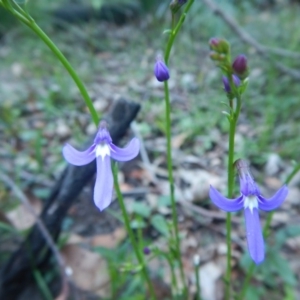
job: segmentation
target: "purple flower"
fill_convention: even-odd
[[[168,80],[170,78],[169,71],[168,67],[165,64],[161,59],[157,59],[155,65],[154,70],[154,74],[158,81],[161,82]]]
[[[250,255],[254,262],[257,264],[261,263],[264,259],[264,242],[259,219],[258,209],[269,211],[273,210],[280,206],[285,199],[288,193],[288,189],[285,185],[279,189],[273,197],[267,199],[262,196],[258,187],[252,177],[246,163],[242,160],[238,160],[236,163],[238,170],[240,182],[240,188],[241,196],[235,199],[228,199],[222,195],[215,189],[211,185],[209,194],[210,198],[216,206],[228,212],[234,212],[244,208],[244,212],[248,247]]]
[[[231,90],[228,78],[224,76],[223,75],[222,79],[224,87],[224,90],[228,93],[232,92],[231,91]],[[236,87],[238,87],[240,84],[240,80],[236,75],[232,75],[233,82]]]
[[[132,159],[138,155],[140,147],[139,139],[133,138],[127,146],[122,149],[114,145],[110,135],[106,127],[106,123],[102,121],[99,126],[99,128],[93,143],[88,149],[82,152],[78,151],[70,145],[66,144],[63,149],[62,153],[67,162],[76,166],[81,166],[91,163],[96,157],[97,169],[96,181],[94,189],[94,200],[95,204],[101,211],[108,207],[112,200],[113,184],[113,179],[111,167],[110,157],[119,161],[127,161]]]

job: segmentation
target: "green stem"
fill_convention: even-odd
[[[300,170],[300,163],[296,165],[295,164],[294,168],[287,178],[285,182],[286,185],[288,185],[294,177]]]
[[[190,0],[186,5],[184,10],[178,22],[176,27],[174,29],[174,24],[173,19],[174,21],[174,15],[172,15],[172,29],[167,45],[164,58],[165,60],[165,64],[168,65],[170,53],[174,42],[177,35],[180,29],[183,24],[187,13],[190,9],[194,1],[195,0]]]
[[[172,291],[176,290],[177,292],[177,280],[176,278],[174,266],[172,258],[167,254],[165,256],[168,262],[171,272],[171,277],[172,287]]]
[[[252,261],[252,263],[250,267],[247,272],[246,277],[243,284],[242,289],[240,293],[237,298],[237,300],[243,300],[247,291],[248,288],[255,269],[255,265]],[[269,234],[269,230],[270,226],[274,213],[274,211],[270,212],[272,213],[269,213],[264,227],[263,230],[263,235],[265,239],[267,238]],[[297,164],[292,171],[288,176],[285,182],[286,185],[288,185],[293,178],[300,170],[300,164]]]
[[[134,249],[136,256],[137,259],[141,267],[142,273],[146,282],[147,282],[149,290],[151,297],[152,300],[156,299],[153,286],[150,278],[147,271],[144,260],[137,243],[135,239],[134,234],[130,225],[130,221],[128,213],[127,213],[123,197],[120,188],[118,181],[117,174],[118,172],[117,163],[113,163],[113,174],[115,189],[117,194],[117,198],[122,212],[123,218],[125,225],[127,231],[132,245]]]
[[[233,166],[234,158],[234,142],[235,138],[236,120],[237,119],[233,118],[230,121],[229,137],[229,141],[228,164],[228,197],[231,198],[233,197],[234,181],[234,170]],[[225,279],[225,298],[226,300],[230,300],[231,298],[231,213],[227,213],[226,218],[226,233],[227,255],[227,265]]]
[[[173,166],[172,161],[171,133],[171,116],[170,99],[168,83],[167,81],[164,82],[165,104],[165,112],[167,147],[167,158],[168,172],[168,176],[170,187],[170,193],[172,212],[172,219],[174,228],[175,240],[175,246],[176,256],[179,262],[180,274],[182,282],[184,286],[183,293],[186,300],[188,297],[188,291],[187,284],[185,278],[182,259],[181,260],[180,242],[178,224],[178,220],[174,190]],[[170,53],[174,42],[177,35],[180,29],[184,22],[187,13],[193,4],[194,0],[190,0],[185,7],[176,26],[174,21],[176,17],[172,13],[172,28],[166,48],[165,55],[165,62],[168,66]]]
[[[67,59],[52,41],[45,33],[28,14],[28,13],[23,10],[18,4],[14,2],[16,9],[9,7],[9,11],[15,16],[23,23],[36,33],[39,37],[50,49],[62,64],[68,72],[74,81],[78,88],[89,110],[93,120],[96,126],[98,126],[99,118],[97,113],[93,105],[93,103],[83,83]]]
[[[184,285],[184,293],[187,298],[187,288],[181,256],[180,246],[180,242],[178,224],[178,219],[176,205],[174,189],[173,165],[172,160],[171,132],[171,116],[170,99],[169,94],[168,81],[164,81],[165,103],[165,115],[166,127],[167,149],[167,158],[168,176],[170,187],[170,193],[172,213],[172,220],[174,228],[175,238],[175,245],[176,255],[179,262],[180,271],[181,279]]]
[[[234,158],[235,136],[236,126],[240,112],[241,106],[241,98],[239,94],[236,94],[236,108],[234,111],[233,103],[233,99],[229,100],[231,110],[231,114],[229,118],[230,127],[229,128],[229,139],[228,162],[228,198],[233,198],[234,184],[234,177],[235,179],[234,170]],[[225,278],[225,300],[231,300],[231,213],[227,213],[226,218],[226,233],[227,255],[227,264]],[[229,84],[233,85],[232,78]]]

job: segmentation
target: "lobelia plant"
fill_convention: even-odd
[[[227,164],[228,174],[228,181],[227,185],[228,193],[228,197],[224,196],[211,186],[209,193],[210,198],[215,205],[227,212],[226,224],[227,264],[225,278],[225,300],[231,300],[231,281],[231,248],[232,244],[231,237],[231,212],[237,211],[244,208],[244,212],[248,247],[251,258],[254,262],[246,276],[242,289],[237,299],[242,300],[245,294],[256,264],[260,264],[264,259],[264,235],[271,221],[272,213],[268,217],[263,234],[261,229],[258,212],[259,209],[267,211],[271,211],[278,207],[285,199],[288,193],[286,185],[279,189],[275,195],[269,199],[264,198],[260,193],[259,189],[251,175],[249,168],[244,160],[238,159],[234,164],[235,148],[235,132],[242,105],[242,96],[247,87],[249,70],[246,55],[240,54],[231,62],[230,45],[225,39],[212,38],[209,42],[211,51],[210,57],[222,71],[224,75],[222,79],[228,102],[223,104],[228,108],[228,111],[223,111],[229,123],[228,160]],[[240,182],[240,189],[241,195],[235,199],[233,198],[234,186],[234,166],[238,171]]]
[[[113,175],[112,175],[110,158],[119,161],[129,161],[138,155],[140,148],[140,143],[137,138],[133,138],[127,146],[123,149],[116,146],[112,143],[112,140],[106,125],[106,121],[100,121],[99,128],[93,143],[87,150],[81,152],[72,147],[70,144],[66,144],[63,149],[62,153],[67,162],[76,166],[82,166],[88,164],[96,158],[97,168],[97,173],[94,191],[94,200],[95,204],[101,211],[108,207],[112,200],[113,184]]]
[[[238,76],[234,75],[231,59],[230,45],[225,39],[213,38],[208,42],[211,50],[210,57],[222,71],[224,75],[223,80],[224,90],[228,99],[228,103],[223,103],[229,111],[223,111],[229,123],[228,151],[227,174],[228,182],[227,180],[228,198],[232,198],[234,189],[234,166],[235,144],[235,133],[242,103],[242,97],[247,85],[247,78],[242,78]],[[225,300],[231,300],[231,247],[232,243],[231,238],[231,214],[228,212],[226,216],[226,234],[227,256],[227,262],[225,278]],[[244,62],[247,69],[247,58]]]
[[[238,171],[240,183],[240,189],[241,195],[237,198],[233,199],[229,199],[220,194],[216,189],[211,186],[209,193],[210,198],[216,206],[228,212],[235,212],[244,208],[244,212],[246,229],[246,233],[249,252],[252,259],[256,264],[260,264],[264,259],[264,242],[258,213],[258,209],[266,211],[271,211],[280,206],[287,196],[288,192],[286,185],[280,188],[273,197],[267,199],[262,196],[258,187],[251,175],[249,168],[245,161],[239,159],[234,163]]]
[[[195,0],[173,0],[170,4],[170,9],[172,18],[171,25],[171,29],[164,31],[169,34],[164,55],[164,63],[161,59],[157,59],[154,68],[154,74],[157,80],[164,83],[165,117],[167,152],[167,162],[169,183],[172,214],[172,230],[173,234],[172,239],[169,240],[169,248],[170,256],[172,253],[173,260],[169,260],[171,270],[174,270],[174,262],[178,262],[180,273],[180,278],[183,286],[182,290],[179,290],[177,285],[175,276],[173,276],[174,280],[172,280],[173,284],[173,289],[177,290],[173,294],[179,295],[184,297],[184,299],[188,299],[188,287],[184,272],[184,267],[183,265],[180,247],[180,239],[178,225],[178,220],[175,196],[175,192],[173,170],[172,156],[171,135],[171,115],[170,94],[168,82],[169,77],[169,59],[172,47],[177,36],[184,22],[186,15],[190,9],[194,1]],[[177,25],[175,20],[175,18],[180,8],[186,4],[185,8],[179,18]]]

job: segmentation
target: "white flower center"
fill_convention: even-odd
[[[249,196],[244,198],[244,209],[249,208],[251,212],[252,213],[253,213],[253,209],[256,208],[258,209],[258,201],[256,196]]]
[[[109,146],[106,143],[100,144],[96,146],[96,157],[102,156],[102,160],[104,160],[105,155],[111,156],[110,155],[110,150]]]

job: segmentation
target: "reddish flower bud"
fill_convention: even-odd
[[[229,53],[230,46],[228,42],[225,39],[211,38],[209,42],[210,49],[220,54],[225,54],[225,55]]]
[[[236,57],[232,65],[233,71],[238,75],[242,76],[246,75],[247,76],[248,71],[247,60],[246,56],[242,54]]]
[[[209,41],[209,45],[212,51],[213,50],[217,50],[218,46],[220,40],[217,38],[211,38]]]

